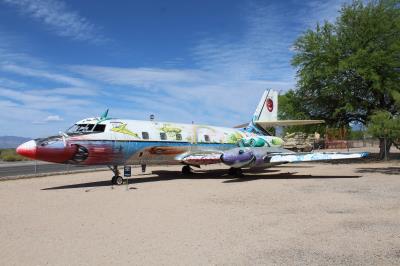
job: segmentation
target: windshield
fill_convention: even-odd
[[[105,132],[105,126],[107,125],[96,124],[98,125],[92,124],[75,124],[67,130],[67,133],[72,134],[76,134],[93,133]]]

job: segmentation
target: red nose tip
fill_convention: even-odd
[[[24,143],[17,147],[16,152],[21,155],[29,158],[34,159],[36,158],[36,152],[37,148],[36,143],[34,140],[30,140],[30,141]]]

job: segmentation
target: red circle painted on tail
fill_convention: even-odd
[[[266,102],[266,106],[269,112],[272,112],[274,107],[274,105],[272,99],[268,98]]]

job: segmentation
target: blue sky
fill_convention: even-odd
[[[265,87],[284,91],[295,86],[295,71],[289,63],[293,54],[291,46],[299,34],[325,20],[334,21],[344,0],[308,1],[204,1],[122,1],[0,0],[0,135],[13,135],[31,137],[45,136],[65,129],[76,121],[86,117],[98,116],[109,107],[111,117],[138,119],[147,119],[150,114],[155,114],[157,120],[192,123],[192,122],[226,126],[233,126],[249,120]]]

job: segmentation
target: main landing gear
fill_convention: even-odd
[[[182,168],[182,174],[187,175],[189,175],[193,173],[192,170],[192,168],[188,165],[184,165]]]
[[[114,175],[111,180],[111,183],[114,185],[122,185],[124,182],[125,181],[123,177],[121,176],[120,175],[120,171],[119,173],[118,167],[119,166],[115,165],[111,167],[109,165],[110,170],[112,170],[114,174]]]
[[[232,166],[229,170],[229,175],[237,177],[239,177],[243,176],[243,172],[241,168],[234,168]]]

